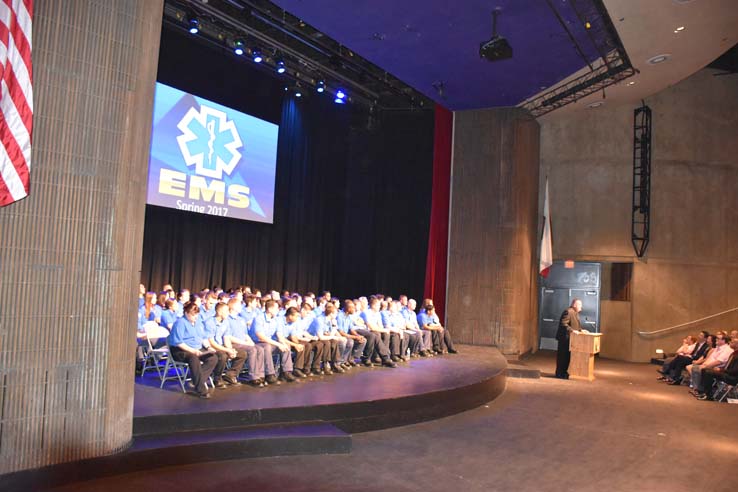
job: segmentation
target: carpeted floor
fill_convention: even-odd
[[[341,456],[314,456],[244,460],[175,467],[76,484],[54,490],[67,491],[229,490],[326,491],[565,491],[736,491],[735,478],[738,467],[738,405],[696,401],[684,387],[673,387],[656,382],[655,366],[597,360],[595,382],[565,381],[545,377],[554,371],[553,353],[540,352],[525,362],[544,371],[542,379],[509,379],[505,393],[487,406],[440,420],[388,430],[354,435],[352,454]]]

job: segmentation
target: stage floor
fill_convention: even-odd
[[[464,387],[502,374],[507,366],[505,359],[496,348],[459,345],[459,354],[451,354],[429,358],[416,358],[404,363],[399,363],[397,368],[374,367],[370,368],[356,367],[344,374],[334,374],[330,376],[313,376],[294,383],[283,382],[277,386],[271,385],[265,388],[255,388],[245,385],[213,391],[213,397],[206,401],[182,392],[176,380],[167,382],[163,389],[159,388],[160,380],[155,371],[147,372],[144,377],[136,377],[134,400],[134,418],[183,414],[272,409],[367,402],[408,397]]]

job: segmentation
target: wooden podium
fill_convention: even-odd
[[[570,337],[570,344],[571,358],[569,372],[571,377],[587,379],[589,381],[594,381],[594,354],[600,353],[600,343],[601,333],[583,333],[571,332]]]

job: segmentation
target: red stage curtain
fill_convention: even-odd
[[[453,121],[453,113],[440,105],[436,105],[435,112],[434,146],[432,196],[428,247],[425,280],[424,297],[433,299],[439,319],[443,322],[444,318],[446,301],[446,281],[448,242],[450,185],[452,143]]]

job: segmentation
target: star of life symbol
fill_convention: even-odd
[[[239,150],[242,146],[241,139],[232,120],[228,120],[225,112],[201,104],[199,110],[191,107],[176,127],[183,133],[176,138],[186,166],[195,166],[195,174],[221,180],[224,172],[228,175],[232,173],[241,157]]]

